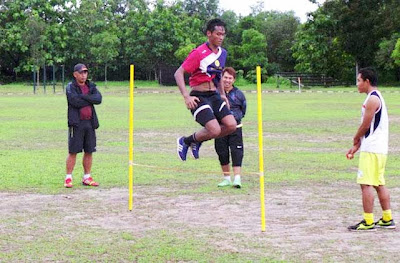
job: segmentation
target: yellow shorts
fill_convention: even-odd
[[[385,180],[384,175],[387,157],[387,154],[381,154],[366,152],[361,152],[359,159],[359,168],[357,176],[357,183],[359,184],[377,186],[381,185],[385,185]]]

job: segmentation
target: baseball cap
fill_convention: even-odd
[[[77,64],[74,66],[74,72],[77,71],[80,73],[85,70],[88,71],[87,67],[83,64],[81,63]]]

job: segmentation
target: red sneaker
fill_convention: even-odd
[[[72,178],[69,178],[65,180],[64,185],[66,188],[72,188],[73,186],[72,182]]]
[[[90,177],[88,178],[83,180],[82,183],[83,185],[96,187],[99,186],[99,183],[98,183],[94,181],[93,181],[92,177]]]

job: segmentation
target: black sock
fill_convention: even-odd
[[[196,134],[193,134],[189,136],[184,138],[184,143],[187,145],[191,145],[191,144],[196,142],[195,135]]]

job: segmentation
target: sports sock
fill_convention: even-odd
[[[224,179],[230,181],[231,183],[231,179],[230,175],[226,175],[225,174]]]
[[[195,133],[189,136],[184,138],[184,140],[183,140],[186,145],[190,145],[195,142],[196,142]]]
[[[236,174],[234,178],[234,180],[240,180],[240,174]]]
[[[66,174],[65,180],[70,179],[72,179],[72,174]]]
[[[88,174],[84,174],[83,179],[84,180],[88,179],[90,177],[90,173]]]
[[[373,213],[365,213],[363,214],[364,216],[364,220],[365,220],[367,225],[370,225],[374,223],[374,220]]]
[[[382,217],[383,221],[387,221],[385,222],[392,220],[392,218],[391,209],[387,210],[385,210],[383,211],[383,215]]]

